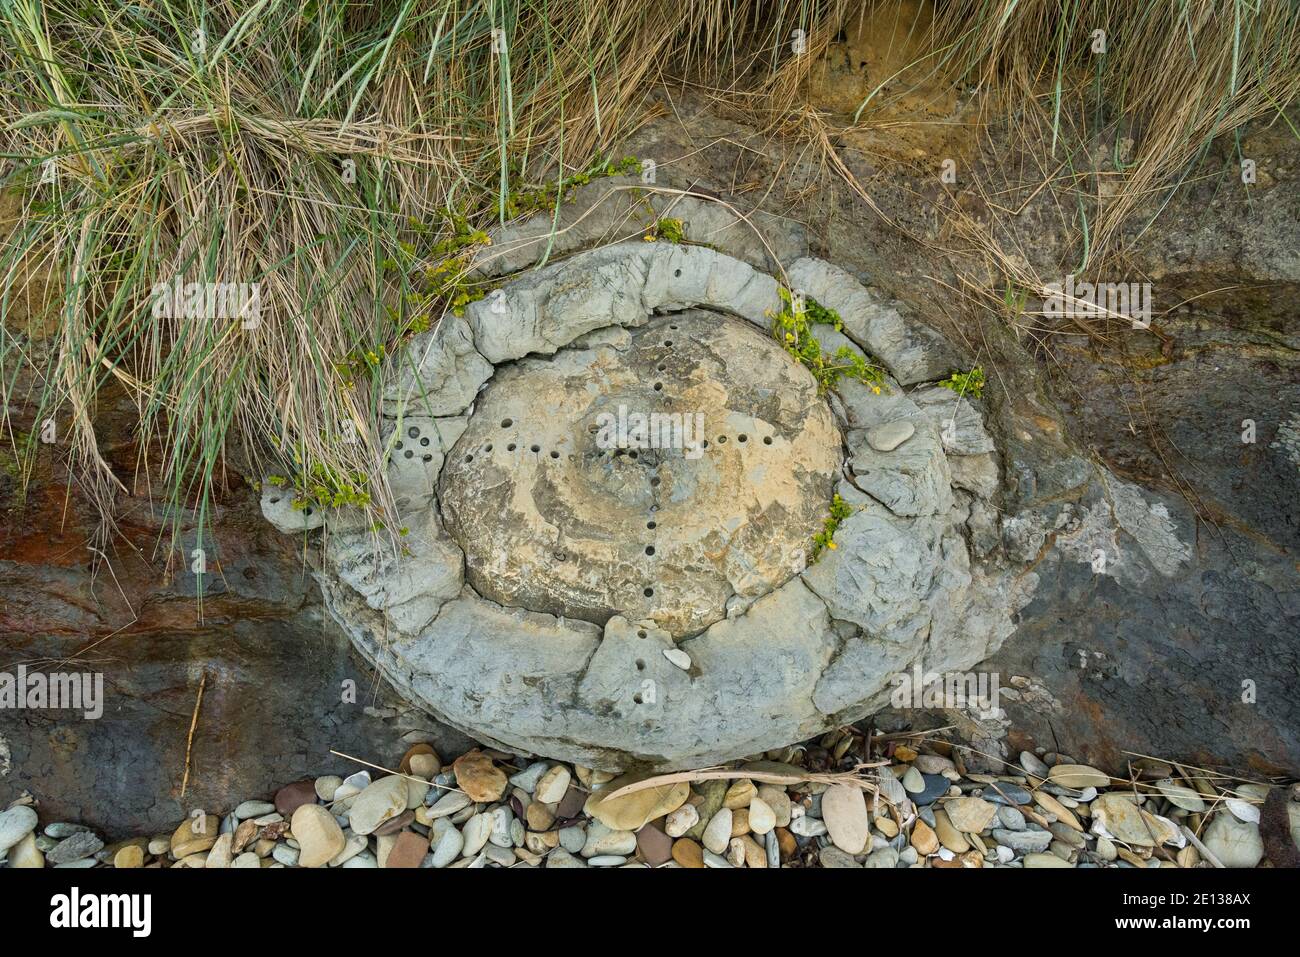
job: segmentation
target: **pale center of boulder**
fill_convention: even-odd
[[[635,331],[607,330],[545,359],[531,357],[497,369],[442,471],[439,492],[447,529],[465,553],[467,579],[480,594],[499,603],[603,624],[614,614],[655,623],[675,637],[692,635],[782,584],[805,567],[815,533],[821,528],[843,458],[840,431],[812,376],[769,337],[745,322],[714,312],[695,310],[655,318]]]

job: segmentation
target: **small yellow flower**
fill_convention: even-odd
[[[837,545],[834,541],[830,541],[827,546],[831,549],[837,549]]]

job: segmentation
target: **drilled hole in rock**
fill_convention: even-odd
[[[426,437],[420,439],[420,446],[426,447],[430,444],[430,440]]]
[[[419,437],[420,433],[419,429],[416,427],[412,427],[408,429],[408,436],[413,439]]]
[[[773,444],[773,440],[770,436],[766,436],[763,440],[764,444],[769,446]]]
[[[648,556],[653,556],[655,553],[655,546],[645,546],[645,554]]]
[[[633,699],[635,703],[639,705],[643,703],[643,699],[641,693],[634,693]]]
[[[657,527],[657,523],[654,521],[648,521],[646,525],[647,529],[653,530]]]
[[[513,424],[513,420],[509,418],[506,418],[501,421],[501,425],[502,429],[511,427]]]
[[[553,459],[559,459],[560,455],[559,451],[551,451],[549,456]]]
[[[637,670],[642,671],[646,668],[644,659],[637,659],[635,663]]]
[[[654,593],[653,588],[646,587],[643,591],[643,595],[648,598],[653,597]]]
[[[748,436],[742,433],[738,435],[737,439],[739,443],[744,443],[748,441]]]
[[[404,457],[409,460],[414,457],[414,450],[406,450],[404,453]]]
[[[425,453],[422,457],[422,461],[425,463],[431,462],[434,457],[430,454]]]
[[[507,451],[512,452],[516,451],[517,447],[516,443],[510,443],[507,447]]]
[[[531,451],[535,454],[540,452],[540,446],[536,444],[530,446]]]

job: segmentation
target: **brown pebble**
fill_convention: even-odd
[[[525,818],[528,828],[533,831],[541,832],[549,830],[554,823],[556,815],[553,809],[543,803],[534,801],[527,806],[525,813]]]
[[[746,834],[750,832],[749,821],[749,812],[747,808],[741,808],[733,811],[731,837],[735,838]]]
[[[274,801],[275,808],[284,818],[289,819],[297,808],[303,805],[317,802],[317,797],[313,779],[304,779],[284,786],[275,794]]]
[[[429,839],[413,831],[407,830],[399,834],[386,860],[385,867],[389,869],[398,868],[418,868],[429,851]]]
[[[125,869],[141,868],[144,862],[144,850],[137,845],[128,845],[118,850],[113,859],[114,868]]]
[[[580,814],[587,798],[587,794],[572,784],[558,804],[556,814],[557,819],[573,818]]]
[[[775,831],[777,838],[781,861],[789,861],[794,857],[797,851],[797,843],[793,835],[787,828],[781,827],[776,827]]]
[[[923,856],[937,853],[939,846],[939,841],[934,831],[925,821],[918,818],[914,824],[910,840],[911,845]]]
[[[462,755],[453,762],[453,770],[457,784],[475,803],[490,803],[500,800],[508,785],[508,778],[493,762],[490,756],[477,749]]]
[[[703,849],[699,844],[688,838],[679,838],[673,844],[671,854],[673,859],[684,868],[701,868],[705,866],[703,860]]]
[[[747,835],[740,838],[743,848],[746,867],[753,869],[763,869],[767,867],[766,851],[751,837]]]
[[[641,858],[653,867],[660,866],[672,858],[672,849],[673,841],[656,823],[651,823],[644,826],[637,832],[636,837],[638,851]]]

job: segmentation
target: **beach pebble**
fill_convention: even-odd
[[[0,854],[12,847],[35,830],[38,820],[36,812],[30,807],[23,805],[18,805],[0,813]]]
[[[534,799],[543,803],[557,803],[565,796],[571,781],[571,774],[568,768],[563,765],[555,765],[548,770],[540,777],[533,793]]]
[[[682,837],[699,822],[699,814],[694,804],[687,803],[667,815],[664,822],[664,829],[668,836],[674,838]]]

